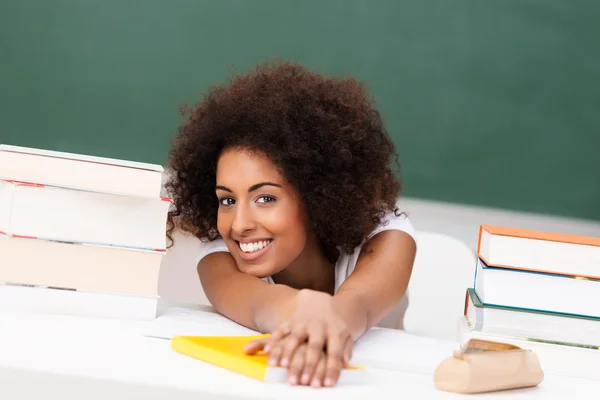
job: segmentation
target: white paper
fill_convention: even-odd
[[[145,336],[167,339],[171,339],[175,336],[215,336],[258,335],[260,333],[240,325],[218,313],[212,312],[189,309],[181,307],[172,307],[167,310],[165,314],[161,315],[151,322],[143,332],[144,337]]]
[[[452,355],[454,351],[459,349],[461,344],[457,341],[434,339],[416,335],[400,330],[375,327],[369,330],[358,339],[353,349],[352,364],[372,367],[382,369],[431,375],[442,360]]]
[[[400,330],[374,327],[367,332],[355,343],[351,364],[366,367],[423,374],[432,374],[443,359],[452,355],[454,351],[459,349],[461,344],[457,341],[434,339],[411,334]],[[143,335],[148,336],[169,339],[175,336],[217,336],[240,335],[256,335],[260,333],[247,328],[215,312],[200,311],[179,307],[173,307],[150,323]]]

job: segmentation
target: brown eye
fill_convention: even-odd
[[[234,199],[229,197],[224,197],[226,198],[220,198],[219,200],[219,204],[222,206],[230,206],[236,203]]]
[[[274,197],[265,195],[266,196],[260,196],[257,200],[258,203],[268,203],[276,201],[276,200]]]

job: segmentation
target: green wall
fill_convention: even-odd
[[[198,98],[209,85],[226,78],[232,66],[243,71],[256,62],[275,57],[298,61],[323,72],[357,76],[368,81],[398,147],[407,196],[483,205],[600,220],[600,2],[566,0],[442,0],[436,1],[362,0],[262,1],[200,0],[0,0],[0,142],[165,164],[170,140],[180,122],[179,107]]]

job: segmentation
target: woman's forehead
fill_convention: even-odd
[[[276,164],[264,153],[255,151],[249,151],[245,149],[232,148],[224,151],[218,161],[216,178],[218,185],[226,185],[227,181],[231,185],[235,184],[240,185],[252,185],[258,181],[269,181],[274,183],[283,184],[285,180]]]

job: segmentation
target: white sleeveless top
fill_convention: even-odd
[[[352,254],[341,252],[335,266],[335,282],[334,293],[338,291],[343,282],[352,274],[355,268],[362,249],[362,245],[357,247]],[[380,225],[369,234],[365,241],[367,241],[380,232],[388,230],[399,230],[407,233],[417,242],[416,233],[410,221],[406,215],[402,214],[397,216],[392,212],[388,212]],[[408,292],[404,297],[394,308],[377,326],[390,328],[401,329],[405,310],[408,303]],[[195,266],[204,257],[209,254],[216,252],[230,252],[222,239],[217,239],[210,242],[202,243],[198,252]],[[272,285],[274,282],[271,276],[262,279]]]

